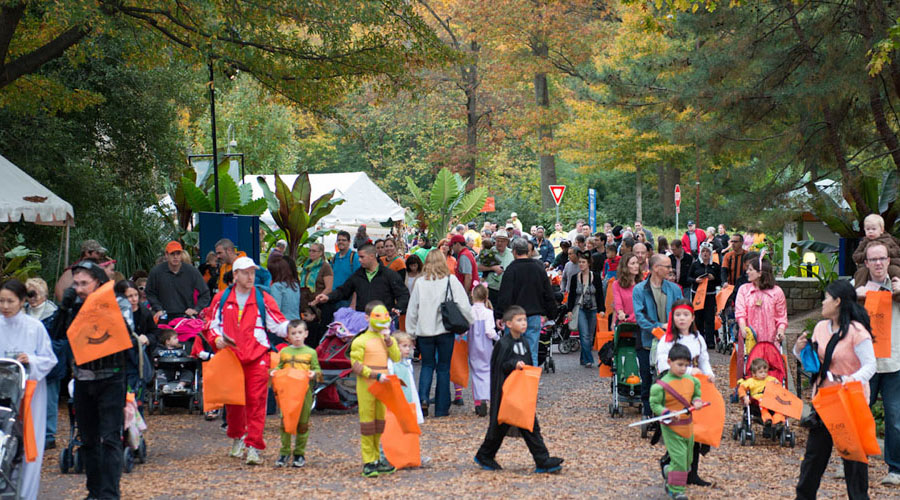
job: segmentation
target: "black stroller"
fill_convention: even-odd
[[[22,441],[23,431],[23,423],[19,414],[25,391],[27,373],[24,366],[16,360],[7,358],[0,358],[0,498],[19,498],[19,494],[21,475],[13,473],[21,466],[23,451]],[[13,481],[13,475],[18,476],[19,480]]]
[[[150,401],[149,410],[151,414],[155,411],[160,415],[164,413],[166,406],[186,406],[189,414],[202,411],[202,406],[200,371],[199,361],[195,358],[187,356],[177,357],[160,357],[155,360],[155,366],[157,374],[154,378],[152,390],[150,392]],[[158,375],[166,371],[173,371],[179,376],[183,370],[193,370],[191,384],[183,388],[178,388],[174,381],[163,381]]]
[[[580,342],[579,337],[571,332],[568,325],[567,312],[566,307],[559,307],[556,319],[549,320],[544,324],[539,335],[538,352],[538,366],[542,366],[545,373],[555,373],[555,362],[552,357],[552,345],[557,344],[560,354],[566,354],[580,349]]]

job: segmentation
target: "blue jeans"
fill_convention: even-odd
[[[420,399],[424,405],[428,402],[433,378],[435,370],[437,371],[435,395],[435,411],[434,416],[438,417],[449,415],[450,399],[450,371],[451,359],[454,343],[454,335],[449,332],[432,337],[418,337],[416,341],[421,354],[421,367],[419,385]],[[437,365],[435,369],[435,353],[437,356]]]
[[[47,407],[45,439],[46,442],[55,442],[57,429],[58,409],[61,379],[47,379]]]
[[[586,365],[594,362],[593,358],[592,351],[597,319],[596,310],[580,308],[578,315],[578,327],[580,339],[581,349],[580,361],[581,365]]]
[[[532,360],[532,366],[538,366],[537,358],[538,356],[538,347],[541,328],[541,315],[532,315],[527,317],[527,328],[524,336],[531,352]]]
[[[885,434],[884,445],[884,458],[889,468],[890,473],[900,473],[900,371],[886,373],[876,373],[870,380],[870,404],[874,404],[880,391],[882,396],[884,411]]]
[[[642,413],[644,417],[648,417],[652,416],[649,400],[650,394],[650,389],[653,382],[650,361],[650,349],[637,348],[636,352],[639,364],[639,368],[641,381],[641,391]]]

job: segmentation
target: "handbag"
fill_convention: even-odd
[[[813,343],[809,341],[800,353],[800,359],[804,372],[810,375],[814,375],[818,373],[820,369],[821,363],[819,360],[818,356],[813,347]]]
[[[448,276],[447,288],[444,302],[441,303],[440,309],[444,328],[449,332],[457,334],[467,332],[469,328],[469,324],[459,309],[459,307],[454,300],[450,284],[450,277]]]

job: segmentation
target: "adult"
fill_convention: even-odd
[[[246,253],[242,251],[238,251],[235,247],[234,243],[228,238],[222,238],[215,243],[214,248],[217,258],[220,263],[219,268],[219,273],[217,286],[219,291],[223,291],[228,285],[225,280],[226,274],[232,271],[232,266],[235,260],[241,257],[245,257]]]
[[[644,237],[643,241],[649,245],[651,250],[654,241],[653,237],[653,233],[648,229],[644,227],[641,220],[636,220],[634,223],[634,232],[637,236],[638,233],[643,233]]]
[[[730,238],[726,231],[724,224],[719,224],[717,228],[717,232],[714,238],[713,248],[722,258],[724,255],[724,253],[728,251],[730,246]]]
[[[196,317],[201,310],[210,304],[210,290],[199,271],[190,264],[183,263],[182,254],[182,245],[176,241],[171,241],[166,246],[165,261],[154,266],[150,271],[145,292],[149,301],[156,321],[166,316],[169,320],[180,317]]]
[[[651,415],[649,403],[650,387],[653,382],[652,377],[651,367],[655,360],[651,360],[651,350],[655,351],[656,339],[652,333],[655,328],[666,329],[669,314],[675,302],[683,298],[681,290],[676,284],[666,279],[672,266],[671,262],[664,256],[655,253],[650,259],[650,271],[649,278],[636,284],[633,291],[633,303],[635,318],[640,328],[640,340],[637,350],[641,380],[642,411],[645,417]]]
[[[722,261],[722,282],[735,285],[743,272],[745,268],[744,260],[746,256],[746,252],[743,246],[743,235],[736,233],[729,238],[731,245],[731,250],[726,253]]]
[[[704,281],[707,283],[703,309],[695,312],[695,323],[706,342],[707,346],[715,346],[716,289],[721,283],[721,267],[712,259],[713,251],[712,245],[708,242],[704,242],[700,248],[699,257],[692,264],[688,276],[688,282],[691,287],[692,295],[696,295],[699,287]]]
[[[421,368],[419,382],[419,393],[423,414],[427,415],[430,391],[435,370],[437,371],[435,396],[435,417],[449,416],[450,398],[450,368],[454,342],[454,334],[446,330],[442,319],[441,304],[451,296],[465,319],[471,324],[474,320],[467,294],[457,277],[451,274],[442,255],[433,251],[426,259],[422,277],[417,283],[411,294],[406,319],[406,327],[409,332],[414,334],[421,357]]]
[[[290,321],[301,319],[300,313],[301,305],[301,288],[295,265],[294,267],[288,260],[280,257],[276,257],[268,262],[268,269],[272,276],[272,283],[270,287],[270,294],[285,318]]]
[[[639,259],[638,260],[641,276],[646,276],[649,272],[649,255],[650,251],[646,243],[636,242],[632,249],[632,254]]]
[[[384,240],[380,238],[374,241],[374,245],[376,253],[377,258],[380,260],[384,254]]]
[[[578,254],[582,252],[576,247],[568,248],[567,255],[567,261],[562,271],[560,287],[562,291],[567,291],[569,286],[569,280],[578,273]]]
[[[661,235],[657,237],[657,242],[656,253],[658,253],[667,256],[671,254],[668,240],[665,236]]]
[[[870,381],[871,394],[869,403],[873,405],[880,393],[883,402],[885,435],[884,444],[884,458],[888,468],[888,474],[881,480],[882,484],[900,486],[900,278],[891,278],[888,274],[889,258],[887,249],[883,244],[873,243],[867,247],[865,264],[869,272],[869,281],[864,285],[856,289],[860,299],[864,300],[866,292],[884,290],[893,292],[890,339],[891,350],[889,358],[880,358],[876,360],[876,372]]]
[[[876,371],[876,362],[870,330],[869,316],[857,302],[853,286],[846,280],[837,280],[827,285],[821,311],[824,319],[815,325],[812,336],[813,348],[822,367],[812,379],[813,398],[820,388],[855,381],[862,382],[864,391],[868,394],[870,379]],[[809,430],[805,454],[800,467],[800,474],[796,490],[796,498],[802,500],[815,499],[821,479],[827,468],[833,446],[833,439],[825,425],[819,419]],[[868,464],[843,459],[843,468],[848,497],[852,499],[868,499]],[[797,358],[808,342],[806,335],[800,335],[792,351]],[[884,449],[886,457],[897,448],[890,448],[886,436]]]
[[[137,286],[133,281],[125,280],[116,283],[114,289],[117,296],[123,297],[127,300],[130,307],[135,334],[139,343],[151,352],[156,348],[158,341],[159,329],[153,318],[151,310],[140,305],[140,294]]]
[[[605,234],[601,234],[600,236],[595,236],[590,239],[593,240],[593,248],[591,252],[591,270],[597,272],[602,273],[607,258],[605,248],[607,239]]]
[[[419,257],[419,258],[423,265],[428,253],[433,250],[432,244],[430,238],[426,236],[421,236],[418,247],[414,249],[411,253]]]
[[[781,288],[776,284],[772,266],[769,260],[762,256],[749,262],[746,269],[748,284],[740,287],[735,303],[735,318],[741,331],[746,338],[750,328],[755,332],[755,341],[760,342],[770,342],[775,344],[780,348],[788,322],[785,296]]]
[[[25,283],[27,294],[27,301],[25,305],[25,312],[30,316],[42,322],[48,331],[52,331],[52,322],[58,309],[57,305],[48,299],[49,290],[46,282],[40,278],[29,278]]]
[[[312,243],[309,247],[309,253],[300,270],[299,278],[300,290],[300,301],[301,311],[304,306],[308,306],[313,299],[319,294],[325,293],[326,294],[332,292],[334,281],[334,274],[331,266],[325,258],[325,246],[321,243]]]
[[[537,226],[535,232],[535,236],[532,241],[534,244],[540,256],[540,260],[548,265],[552,265],[555,255],[552,243],[545,238],[545,229],[541,226]]]
[[[512,212],[510,215],[510,220],[513,225],[514,225],[515,229],[521,233],[523,229],[523,226],[521,220],[520,221],[516,212]]]
[[[283,257],[287,247],[287,241],[283,239],[279,239],[275,244],[269,254],[267,260],[276,257]]]
[[[575,228],[569,232],[567,239],[572,242],[578,235],[582,234],[582,228],[585,224],[585,221],[582,219],[578,219],[575,225]]]
[[[603,298],[603,281],[600,273],[591,270],[591,262],[592,258],[590,252],[582,252],[577,255],[579,272],[569,280],[567,307],[570,312],[577,314],[577,326],[581,346],[580,363],[583,367],[593,367],[593,356],[592,351],[597,319],[597,313],[605,310],[605,304]]]
[[[671,244],[671,254],[669,257],[672,268],[675,274],[675,281],[683,290],[689,286],[688,278],[691,266],[693,262],[693,256],[685,251],[682,241],[678,240],[674,240]]]
[[[452,274],[456,274],[458,263],[452,252],[450,241],[447,237],[439,241],[437,247],[444,256],[448,268]],[[418,267],[420,267],[420,271],[424,267],[424,263]]]
[[[575,250],[580,251],[587,251],[587,239],[583,234],[578,234],[573,241]]]
[[[364,245],[373,243],[367,233],[367,228],[365,224],[361,224],[358,228],[356,234],[353,239],[353,248],[358,250]]]
[[[695,223],[693,220],[689,220],[687,224],[687,230],[681,239],[682,245],[686,253],[696,256],[699,251],[699,245],[706,240],[706,233],[701,229],[697,228]]]
[[[469,222],[467,225],[467,230],[464,231],[463,235],[467,241],[471,241],[471,247],[474,252],[477,253],[481,251],[483,241],[480,233],[475,230],[476,226],[475,222]]]
[[[455,274],[462,284],[467,294],[470,292],[477,277],[477,266],[475,257],[467,246],[465,238],[461,235],[457,234],[450,238],[451,249],[453,254],[457,261],[457,266]]]
[[[337,251],[333,256],[330,262],[333,272],[333,287],[337,288],[343,285],[360,267],[360,263],[358,255],[356,251],[350,249],[351,237],[350,233],[346,231],[338,231],[336,238]],[[346,299],[337,301],[332,306],[336,309],[350,305],[351,297]],[[365,304],[362,305],[364,311]]]
[[[504,271],[514,259],[512,251],[509,247],[509,243],[510,239],[508,233],[504,230],[499,230],[494,234],[495,250],[499,263],[492,266],[485,266],[479,263],[478,266],[478,271],[488,273],[485,279],[488,288],[489,300],[493,303],[497,303],[498,298]]]
[[[212,251],[207,253],[205,261],[199,265],[197,269],[201,274],[209,289],[211,294],[217,293],[218,289],[219,263],[215,252]],[[139,279],[137,276],[133,276],[132,280],[140,286]],[[142,297],[144,294],[144,288],[141,289]],[[146,282],[146,278],[144,278],[144,285]]]
[[[106,250],[97,240],[89,239],[82,242],[79,256],[75,262],[79,262],[88,259],[99,262],[102,256],[106,254]],[[72,270],[74,265],[66,268],[57,280],[55,287],[55,297],[58,302],[62,300],[64,292],[72,286],[73,280]]]
[[[68,347],[62,342],[54,342],[50,339],[54,353],[57,357],[58,363],[45,378],[47,389],[47,408],[45,449],[55,449],[55,443],[58,415],[58,406],[61,380],[66,374],[68,367]],[[25,305],[26,314],[42,323],[47,332],[53,332],[57,316],[58,306],[48,298],[49,290],[45,281],[40,278],[30,278],[24,283],[27,290],[27,301]]]
[[[560,254],[560,245],[562,241],[568,239],[568,234],[563,230],[563,226],[561,222],[557,221],[554,227],[554,232],[550,234],[548,238],[553,246],[554,250],[554,255],[557,256]]]
[[[330,293],[319,293],[310,305],[315,305],[332,301],[337,302],[348,299],[355,294],[356,298],[355,310],[364,312],[369,302],[377,300],[382,302],[393,314],[400,314],[405,312],[409,299],[409,292],[399,274],[381,265],[376,258],[374,246],[370,244],[365,244],[359,250],[360,268],[349,277],[341,286],[337,287]]]
[[[509,306],[516,305],[521,307],[525,310],[527,318],[527,326],[525,337],[531,351],[533,367],[537,365],[538,342],[541,325],[541,316],[554,317],[557,311],[557,304],[552,292],[550,282],[543,265],[539,262],[529,257],[529,248],[528,241],[523,238],[516,238],[512,243],[512,250],[515,258],[504,271],[495,312],[495,316],[498,320],[498,327],[502,325],[502,314]]]
[[[31,400],[32,415],[31,424],[38,458],[31,462],[22,460],[21,469],[15,476],[21,476],[18,493],[20,498],[32,500],[38,498],[47,420],[47,386],[45,378],[57,363],[48,333],[42,323],[24,312],[27,294],[26,286],[14,278],[0,284],[0,350],[24,365],[28,380],[36,381],[37,385]]]
[[[403,258],[398,251],[396,239],[389,237],[384,240],[384,252],[381,258],[382,264],[398,273],[403,277],[405,274],[405,263]]]
[[[241,364],[244,380],[245,402],[244,406],[226,405],[227,436],[233,440],[230,457],[241,458],[246,447],[246,465],[262,465],[262,459],[258,453],[265,448],[263,433],[265,422],[269,375],[269,352],[271,348],[266,332],[271,332],[283,338],[287,335],[288,322],[282,314],[272,296],[255,285],[257,265],[248,256],[234,260],[232,267],[234,282],[227,295],[223,292],[216,294],[211,307],[209,329],[214,337],[216,350],[231,348]],[[261,297],[263,304],[258,304]]]
[[[634,312],[633,293],[635,285],[643,280],[643,278],[638,257],[633,254],[627,254],[622,256],[618,267],[616,279],[615,277],[608,286],[612,286],[613,300],[613,318],[614,324],[624,323],[625,322],[634,323],[636,320]]]

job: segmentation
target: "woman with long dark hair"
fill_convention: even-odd
[[[617,277],[609,281],[608,286],[612,286],[614,312],[613,319],[614,325],[625,322],[636,323],[633,301],[633,295],[634,286],[642,280],[642,274],[640,268],[640,263],[638,257],[630,252],[621,257],[617,272]]]
[[[280,310],[287,320],[291,320],[300,319],[301,297],[301,289],[295,266],[291,264],[288,260],[282,257],[272,256],[268,262],[268,269],[272,276],[272,284],[270,288],[271,295],[276,302]]]
[[[855,381],[861,382],[867,397],[869,392],[869,380],[876,371],[876,362],[870,329],[869,313],[857,302],[856,291],[847,280],[837,280],[828,285],[822,305],[823,320],[816,325],[811,340],[801,334],[792,351],[797,358],[810,340],[820,363],[820,372],[813,377],[812,383],[813,397],[820,388]],[[796,489],[797,499],[815,499],[822,476],[827,468],[833,445],[832,436],[819,418],[810,427],[805,455],[801,463],[800,475]],[[848,497],[852,499],[868,499],[868,467],[865,463],[843,460],[843,465]]]
[[[755,333],[755,342],[770,342],[776,344],[780,349],[787,323],[786,298],[781,288],[776,285],[772,263],[761,254],[758,258],[749,261],[746,273],[749,283],[738,289],[735,305],[735,317],[741,331],[746,339],[751,327]]]
[[[577,257],[578,273],[570,278],[568,284],[568,299],[567,306],[569,311],[577,315],[575,319],[579,333],[581,348],[580,365],[589,368],[593,366],[592,346],[596,328],[597,312],[604,311],[603,288],[603,282],[600,273],[591,270],[592,255],[590,251],[579,251]]]

